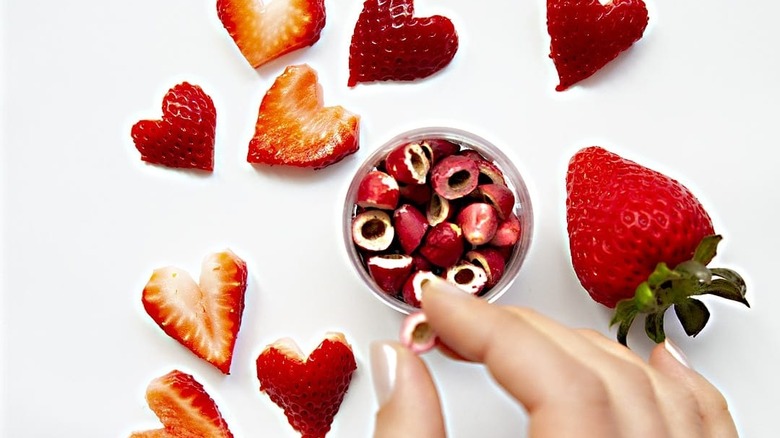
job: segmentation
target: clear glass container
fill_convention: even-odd
[[[377,299],[394,309],[405,314],[413,313],[419,309],[386,292],[379,287],[366,269],[363,259],[352,238],[352,220],[357,211],[356,198],[359,185],[364,176],[369,172],[376,169],[377,164],[383,161],[387,154],[398,146],[409,143],[435,139],[443,139],[461,145],[461,149],[473,149],[495,165],[502,171],[506,184],[512,191],[515,196],[514,212],[520,221],[521,227],[521,235],[506,262],[504,273],[498,282],[480,297],[491,303],[506,292],[517,277],[531,244],[534,224],[532,207],[528,190],[520,173],[505,154],[496,146],[480,136],[458,129],[446,127],[426,127],[404,132],[394,137],[375,150],[357,170],[347,192],[343,212],[343,237],[348,256],[355,271]]]

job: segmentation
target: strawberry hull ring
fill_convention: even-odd
[[[453,128],[431,127],[400,133],[375,150],[357,170],[346,194],[343,215],[343,236],[347,255],[356,273],[378,299],[399,312],[409,314],[419,311],[418,293],[413,290],[414,279],[421,273],[438,276],[492,303],[507,291],[517,276],[530,247],[533,234],[533,214],[528,190],[517,168],[497,146],[474,134]],[[366,232],[367,218],[382,218],[375,223],[385,230],[392,230],[392,235],[381,233],[382,246],[366,244],[376,235]],[[390,198],[398,197],[398,202],[366,202],[366,192],[376,199],[384,197],[383,190],[390,190]],[[395,185],[385,175],[394,179]],[[403,267],[395,267],[403,261]]]

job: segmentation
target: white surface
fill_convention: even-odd
[[[579,147],[598,144],[676,177],[693,190],[712,214],[717,230],[725,236],[716,264],[740,270],[746,277],[752,309],[707,299],[714,317],[696,340],[688,340],[670,319],[666,329],[695,367],[724,391],[744,437],[775,436],[780,402],[780,321],[774,314],[780,306],[774,275],[780,262],[776,226],[780,200],[778,113],[780,65],[777,2],[763,1],[746,5],[720,0],[707,3],[649,1],[650,25],[640,43],[594,77],[564,93],[555,93],[556,75],[548,54],[544,1],[492,1],[490,8],[469,0],[416,1],[418,15],[440,13],[451,17],[460,34],[460,49],[453,63],[437,76],[415,83],[347,86],[348,44],[363,2],[326,0],[328,22],[317,45],[291,54],[256,71],[248,66],[218,20],[213,1],[80,1],[6,1],[2,7],[2,266],[2,437],[78,436],[117,437],[158,424],[143,398],[147,381],[176,367],[195,374],[216,400],[236,436],[296,437],[280,410],[257,391],[253,360],[264,345],[284,335],[297,339],[305,351],[314,347],[327,330],[342,330],[354,346],[359,368],[330,434],[333,438],[370,436],[375,408],[368,365],[368,345],[372,340],[395,337],[400,316],[373,299],[348,266],[339,227],[342,199],[353,171],[373,149],[398,132],[423,125],[450,125],[473,131],[501,146],[515,160],[531,190],[536,216],[536,236],[520,277],[499,303],[528,305],[572,326],[585,326],[608,332],[609,312],[586,298],[570,267],[565,230],[564,177],[567,160]],[[196,275],[204,255],[227,246],[246,260],[250,270],[247,304],[230,377],[224,377],[162,333],[141,308],[140,293],[153,268],[174,263]],[[319,172],[252,167],[244,161],[261,97],[287,64],[309,62],[319,72],[327,105],[340,104],[362,115],[361,150],[345,161]],[[200,176],[142,164],[129,136],[131,124],[142,118],[158,118],[163,92],[183,79],[199,84],[214,98],[218,113],[216,168],[212,176]],[[523,415],[477,366],[450,362],[435,353],[427,357],[442,393],[451,437],[517,437],[525,425]],[[650,347],[637,329],[629,339],[643,356]]]

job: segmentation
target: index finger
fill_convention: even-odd
[[[484,364],[498,383],[528,409],[533,429],[550,424],[559,434],[566,435],[561,429],[569,422],[573,433],[587,431],[595,436],[612,436],[615,424],[607,391],[601,378],[523,317],[521,313],[511,312],[465,293],[444,281],[432,280],[423,286],[422,306],[430,325],[444,344],[463,358]],[[576,421],[565,421],[576,416]]]

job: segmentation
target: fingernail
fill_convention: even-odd
[[[385,342],[379,341],[371,343],[370,350],[371,375],[375,392],[379,406],[384,405],[391,395],[395,385],[397,374],[398,353],[393,346]]]
[[[436,277],[425,281],[422,285],[422,297],[421,301],[425,301],[426,292],[435,291],[447,295],[451,298],[458,299],[467,299],[471,297],[471,295],[465,292],[454,285],[441,278]]]
[[[667,337],[664,341],[664,347],[677,361],[683,365],[688,368],[692,368],[688,360],[680,348],[675,344]]]

